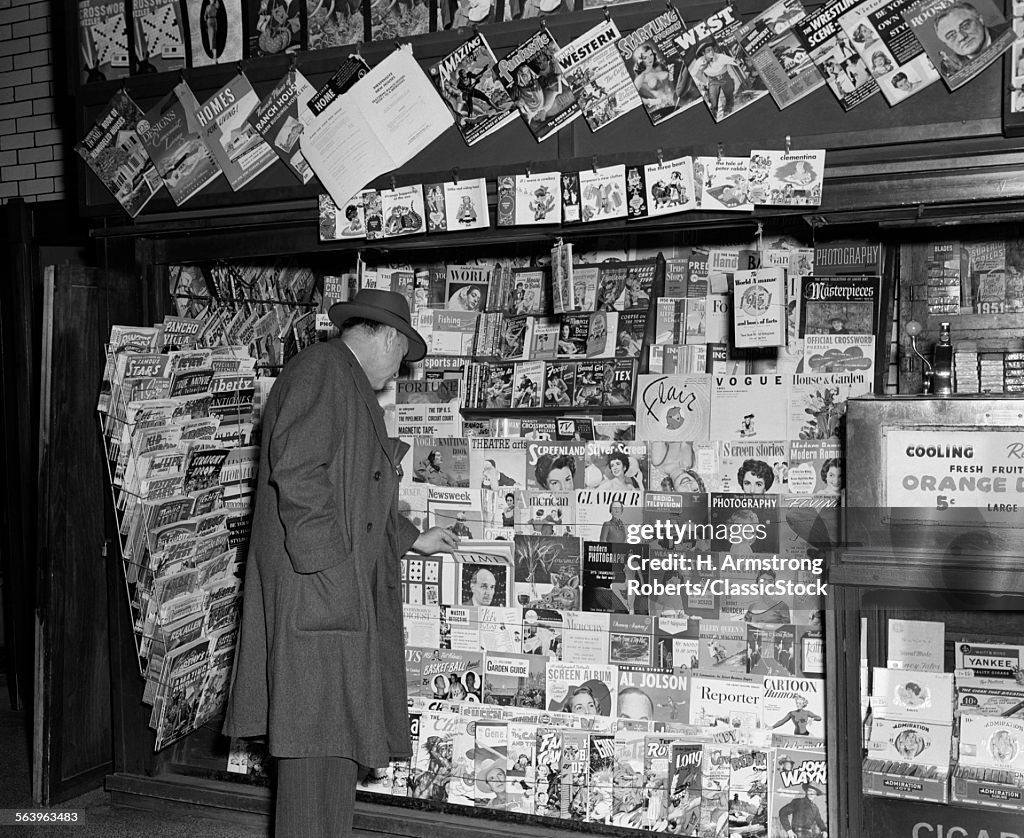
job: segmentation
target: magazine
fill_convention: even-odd
[[[616,716],[617,668],[613,665],[597,666],[587,666],[559,661],[548,660],[546,673],[547,709],[592,716]]]
[[[1018,39],[1003,13],[1003,7],[990,0],[974,0],[967,9],[953,0],[920,0],[902,10],[904,19],[950,90],[956,90],[974,78]]]
[[[154,106],[138,124],[137,129],[140,138],[176,205],[182,205],[223,173],[207,147],[199,136],[198,129],[189,118],[185,102],[195,100],[190,90],[186,91],[187,83],[181,82]]]
[[[878,322],[881,290],[879,277],[828,277],[806,276],[801,278],[800,291],[800,321],[799,336],[827,334],[842,335],[874,335]]]
[[[309,47],[310,51],[362,43],[365,37],[363,4],[350,6],[340,9],[333,5],[326,4],[317,0],[305,0]]]
[[[467,144],[471,146],[515,119],[517,111],[509,94],[498,80],[495,72],[496,60],[485,37],[478,32],[430,68],[429,76],[455,117],[456,125]]]
[[[518,108],[523,119],[538,142],[546,139],[582,115],[580,107],[568,81],[563,76],[563,70],[555,55],[560,47],[545,27],[537,32],[498,62],[497,71],[499,79]]]
[[[245,43],[243,23],[242,0],[183,0],[182,4],[186,14],[189,37],[189,67],[197,67],[221,64],[232,64],[243,60]]]
[[[171,0],[134,0],[132,7],[132,18],[134,30],[134,52],[132,63],[132,74],[146,74],[184,68],[186,56],[178,3]]]
[[[769,767],[769,835],[773,838],[780,838],[793,831],[794,823],[809,823],[808,830],[823,833],[827,831],[827,770],[824,749],[801,749],[789,747],[780,747],[774,751],[773,758]]]
[[[742,23],[734,7],[730,6],[726,16],[731,21],[715,31],[709,27],[689,55],[693,56],[689,65],[690,74],[695,81],[713,118],[719,122],[742,110],[768,95],[768,90],[757,72],[753,63],[744,51],[739,39]]]
[[[592,131],[599,130],[642,104],[638,93],[631,80],[622,57],[616,47],[620,34],[610,15],[606,18],[559,50],[555,58],[564,70],[564,77],[577,101],[584,118]]]
[[[97,0],[78,0],[78,13],[79,43],[81,59],[82,83],[100,82],[127,76],[129,71],[129,60],[125,5],[123,1],[110,3]]]
[[[131,217],[136,217],[161,187],[163,183],[136,130],[143,118],[143,112],[123,90],[117,92],[81,142],[76,145],[76,150]]]
[[[250,123],[298,179],[305,184],[313,178],[313,172],[303,156],[299,146],[299,136],[303,129],[301,115],[315,91],[299,70],[292,68],[250,114],[249,119]],[[355,220],[349,217],[349,211],[346,207],[344,223],[349,226]],[[362,225],[360,220],[358,233],[363,234]],[[330,199],[329,195],[320,195],[321,201],[325,198]],[[342,236],[354,234],[341,231]],[[360,205],[358,212],[363,212]]]
[[[845,417],[848,398],[868,394],[872,391],[873,377],[868,371],[856,372],[852,370],[839,374],[794,375],[789,395],[790,399],[789,429],[793,439],[810,440],[845,439]],[[832,478],[833,483],[827,484],[836,490],[841,483],[841,476]]]
[[[179,85],[179,94],[186,105],[186,113],[226,177],[232,189],[237,191],[270,166],[277,159],[276,154],[247,120],[259,104],[259,98],[245,74],[240,73],[202,105],[195,101],[187,84]]]
[[[700,94],[690,76],[685,57],[685,47],[680,36],[685,32],[686,27],[678,11],[673,7],[639,27],[628,35],[619,39],[617,46],[631,76],[642,103],[654,125],[658,125],[701,102]]]
[[[790,106],[824,85],[824,79],[794,30],[795,24],[805,17],[806,13],[800,0],[779,0],[741,26],[737,36],[746,56],[750,59],[780,109]]]
[[[515,541],[515,600],[525,608],[568,610],[578,610],[580,606],[580,582],[581,568],[580,543],[578,537],[535,534],[517,534]]]
[[[756,438],[774,440],[788,439],[788,397],[789,385],[783,375],[767,375],[727,376],[711,376],[710,412],[712,419],[710,429],[711,438],[718,440],[748,440]]]
[[[430,32],[431,4],[426,0],[414,0],[407,4],[392,3],[387,0],[371,0],[368,6],[371,26],[371,40],[375,42],[416,36]]]
[[[825,738],[825,684],[821,679],[768,675],[764,680],[763,725],[766,730],[795,735]]]
[[[871,73],[889,104],[894,105],[919,92],[940,78],[939,74],[903,16],[903,12],[913,6],[916,0],[864,0],[839,17],[839,24]]]
[[[841,441],[835,437],[814,437],[791,440],[786,483],[783,491],[796,495],[833,495],[838,497],[842,488],[843,462]],[[794,424],[791,416],[791,427],[801,427]]]
[[[733,294],[733,343],[736,348],[780,347],[786,345],[785,303],[785,270],[781,268],[761,268],[753,270],[738,270],[734,273]]]
[[[712,402],[710,377],[705,375],[655,374],[642,374],[637,376],[636,401],[637,438],[641,440],[659,440],[683,442],[705,441],[709,438]]]
[[[250,0],[247,9],[247,54],[250,58],[296,52],[306,46],[305,16],[306,10],[304,0]]]
[[[847,35],[838,24],[839,18],[855,6],[861,0],[829,0],[831,1],[813,10],[794,24],[794,31],[802,47],[806,50],[824,78],[828,86],[845,111],[849,111],[879,91],[878,84]]]

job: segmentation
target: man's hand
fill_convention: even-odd
[[[432,527],[419,536],[412,546],[412,550],[425,555],[456,550],[459,542],[459,537],[451,532],[440,527]]]

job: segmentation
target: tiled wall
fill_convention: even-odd
[[[0,204],[16,196],[28,201],[56,200],[64,197],[63,137],[55,116],[53,56],[54,47],[51,23],[51,3],[47,0],[0,0]]]

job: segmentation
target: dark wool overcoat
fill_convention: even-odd
[[[387,436],[382,409],[359,362],[340,338],[304,349],[286,365],[271,390],[263,416],[261,450],[252,534],[246,570],[241,627],[224,732],[235,737],[267,735],[271,754],[279,757],[343,756],[375,768],[410,754],[405,683],[404,640],[399,561],[420,534],[398,511],[399,462],[408,446]]]

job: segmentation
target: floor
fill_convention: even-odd
[[[29,838],[33,836],[67,836],[74,838],[173,838],[184,836],[191,838],[262,838],[269,835],[268,831],[203,817],[138,811],[110,805],[108,794],[100,788],[63,804],[58,808],[80,810],[83,820],[75,826],[0,826],[0,837]],[[0,810],[38,809],[31,800],[30,730],[23,713],[11,709],[4,677],[0,674],[0,795]]]

